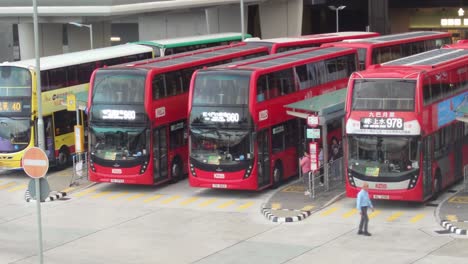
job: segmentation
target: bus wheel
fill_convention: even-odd
[[[275,188],[277,188],[280,184],[282,180],[282,170],[280,165],[278,164],[276,164],[273,171],[273,183],[272,187]]]
[[[436,175],[434,182],[434,190],[433,199],[436,200],[441,193],[442,189],[442,184],[441,180],[440,171],[438,171],[437,170]]]
[[[70,156],[69,151],[65,148],[61,148],[59,151],[58,157],[57,160],[57,164],[58,168],[63,169],[68,165],[70,160]]]
[[[171,183],[175,183],[182,179],[183,175],[183,172],[182,163],[179,159],[175,159],[172,164],[171,169]]]

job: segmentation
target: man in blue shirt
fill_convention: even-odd
[[[374,208],[370,199],[367,191],[369,186],[368,187],[368,183],[364,183],[361,190],[360,191],[357,196],[357,206],[356,204],[357,209],[360,213],[361,217],[358,234],[360,235],[371,236],[371,235],[368,231],[368,225],[369,219],[367,214],[368,208],[371,208],[374,212]]]

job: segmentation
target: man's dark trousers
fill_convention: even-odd
[[[368,231],[368,224],[369,220],[367,212],[368,211],[368,207],[366,206],[362,207],[361,208],[361,218],[359,226],[359,231],[362,232],[367,233]]]

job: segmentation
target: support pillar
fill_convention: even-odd
[[[14,59],[13,42],[13,25],[8,23],[4,23],[6,24],[0,24],[0,47],[2,47],[2,49],[0,49],[0,63],[6,61],[13,61]]]
[[[388,12],[388,0],[368,0],[368,9],[369,19],[368,17],[370,31],[375,32],[382,34],[390,34],[390,24]]]
[[[302,35],[303,0],[290,0],[286,1],[270,1],[259,3],[260,20],[261,26],[262,38],[271,38],[285,36],[293,37]]]
[[[41,57],[55,55],[63,53],[63,31],[62,24],[39,24],[39,51]],[[21,60],[27,59],[31,59],[35,57],[34,46],[34,32],[32,23],[23,23],[18,25],[18,33],[20,48]]]

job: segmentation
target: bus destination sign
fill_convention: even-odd
[[[23,108],[22,102],[20,101],[0,101],[0,112],[22,112]]]
[[[360,127],[362,129],[373,129],[394,130],[403,130],[404,128],[404,122],[403,118],[397,118],[393,117],[389,118],[377,118],[368,117],[364,118],[361,118]]]

